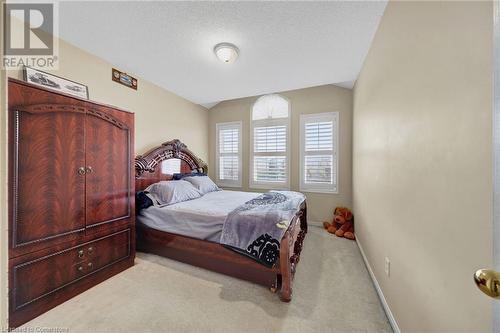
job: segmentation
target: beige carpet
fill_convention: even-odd
[[[138,253],[135,266],[27,323],[25,327],[50,327],[69,328],[69,332],[283,332],[392,332],[363,262],[355,242],[331,236],[318,227],[310,227],[296,275],[293,301],[287,304],[280,302],[277,296],[263,287],[153,255]]]

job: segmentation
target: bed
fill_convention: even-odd
[[[287,302],[291,301],[293,280],[307,230],[307,211],[305,199],[300,205],[292,217],[279,243],[278,257],[273,265],[265,265],[220,243],[222,227],[228,215],[239,206],[258,197],[259,193],[222,190],[208,193],[197,199],[176,203],[167,207],[149,207],[140,211],[137,217],[137,250],[158,255],[259,284],[268,287],[273,293],[277,293],[282,301]],[[173,176],[165,166],[173,160],[179,160],[181,174],[207,173],[208,169],[206,164],[178,140],[171,140],[135,159],[136,181],[136,193],[143,191],[151,185],[166,180],[172,180]]]

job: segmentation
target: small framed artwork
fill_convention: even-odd
[[[87,86],[55,75],[51,74],[26,66],[24,68],[24,80],[27,82],[50,89],[75,96],[80,98],[89,99],[88,90]]]
[[[137,87],[138,83],[137,79],[129,75],[114,68],[112,68],[112,80],[119,83],[131,88],[137,90]]]

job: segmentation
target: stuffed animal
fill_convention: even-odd
[[[353,240],[355,239],[354,230],[354,226],[353,215],[351,211],[347,208],[343,207],[337,207],[334,212],[334,217],[332,223],[326,222],[323,223],[324,228],[330,233],[334,234],[339,237],[344,237]]]

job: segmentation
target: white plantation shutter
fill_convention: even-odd
[[[255,156],[254,161],[254,180],[258,182],[286,182],[286,157],[282,156],[271,157],[263,156]]]
[[[278,95],[268,95],[260,98],[254,105],[252,112],[252,119],[251,144],[252,154],[250,182],[250,186],[256,188],[287,188],[289,183],[288,174],[288,157],[289,101]]]
[[[305,147],[306,151],[333,150],[333,120],[331,121],[315,122],[305,123]]]
[[[238,179],[239,172],[238,157],[236,156],[225,156],[223,155],[219,157],[220,164],[219,173],[219,180],[228,180],[237,181]]]
[[[241,187],[241,130],[242,126],[241,122],[234,122],[232,123],[222,123],[216,124],[217,140],[216,145],[217,161],[216,163],[217,181],[221,186],[236,187]]]
[[[333,184],[333,155],[313,156],[309,156],[305,155],[305,184]]]
[[[337,168],[338,112],[327,113],[301,115],[301,190],[305,191],[322,192],[337,192]]]
[[[259,182],[279,182],[284,183],[287,179],[286,151],[287,145],[287,127],[283,125],[278,126],[256,127],[254,129],[254,176],[254,181]]]
[[[286,126],[280,126],[256,127],[254,129],[254,152],[260,153],[269,152],[286,152],[286,131]]]

